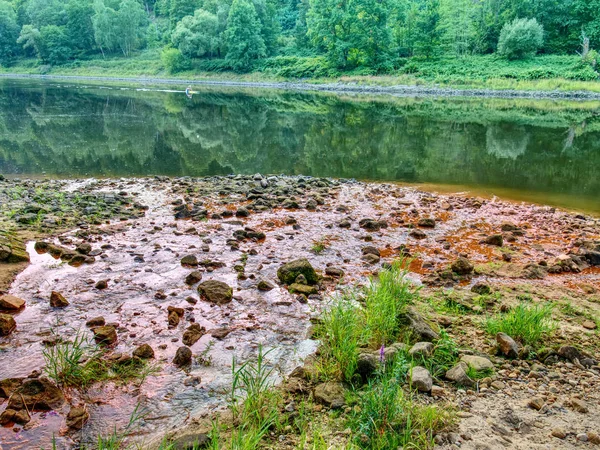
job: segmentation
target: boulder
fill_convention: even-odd
[[[0,297],[0,310],[17,311],[25,307],[25,301],[17,297],[10,295],[5,295]]]
[[[153,348],[148,344],[143,344],[138,347],[132,352],[132,356],[135,357],[142,359],[153,359],[155,355],[154,352]]]
[[[110,325],[106,325],[108,326],[103,326],[97,327],[93,329],[94,334],[94,338],[97,344],[101,344],[108,345],[114,344],[117,340],[117,335],[115,327]]]
[[[318,281],[318,277],[310,262],[306,258],[295,260],[285,264],[280,267],[277,272],[277,276],[282,283],[288,285],[294,283],[298,275],[302,274],[306,279],[308,284],[316,284]]]
[[[346,402],[345,397],[345,389],[343,384],[339,382],[325,382],[317,385],[314,390],[314,397],[317,402],[322,404],[331,408],[340,408],[344,406]]]
[[[185,346],[177,348],[176,354],[172,362],[179,367],[183,367],[191,364],[192,356],[192,352],[190,348]]]
[[[29,378],[24,380],[18,391],[19,395],[13,395],[10,399],[7,408],[13,409],[19,411],[23,409],[32,410],[57,410],[61,408],[65,400],[63,393],[56,385],[46,378]]]
[[[7,336],[11,333],[16,329],[16,322],[12,316],[5,314],[0,314],[0,336]]]
[[[466,371],[468,367],[466,363],[460,362],[452,368],[447,371],[445,375],[445,378],[461,386],[468,387],[472,386],[476,383],[467,375]]]
[[[471,355],[465,355],[461,357],[461,361],[466,363],[470,367],[477,371],[494,370],[494,364],[487,358],[479,356]]]
[[[474,269],[474,265],[467,259],[463,257],[459,257],[451,266],[451,270],[455,273],[459,275],[468,275],[472,273]]]
[[[499,348],[502,354],[509,358],[515,359],[518,358],[519,352],[519,346],[511,337],[504,333],[499,333],[496,335],[496,339]]]
[[[222,304],[231,303],[233,296],[233,290],[230,286],[223,282],[215,280],[209,280],[199,284],[197,289],[200,296],[203,300],[216,304]]]
[[[410,380],[411,386],[415,388],[421,392],[430,392],[432,388],[433,384],[433,380],[431,375],[427,369],[421,366],[415,366],[409,373]]]
[[[52,291],[50,297],[50,306],[60,308],[65,307],[69,305],[69,303],[66,299],[61,293],[54,291]]]
[[[194,324],[192,324],[184,331],[182,339],[183,344],[189,347],[193,346],[206,332],[206,329],[195,322]]]

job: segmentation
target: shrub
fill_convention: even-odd
[[[495,335],[499,332],[505,333],[524,344],[528,344],[534,346],[555,329],[556,325],[551,319],[551,316],[554,306],[549,303],[541,306],[533,306],[529,307],[521,304],[507,313],[502,315],[489,318],[486,323],[486,327],[488,332]]]
[[[165,48],[161,53],[161,59],[165,67],[169,73],[175,73],[191,69],[191,61],[183,55],[179,49],[171,48]]]
[[[498,53],[510,60],[521,59],[535,55],[542,46],[544,38],[544,33],[543,26],[538,23],[536,19],[515,19],[514,21],[505,24],[502,28],[498,44]]]

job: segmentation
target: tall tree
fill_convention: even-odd
[[[17,23],[16,13],[12,4],[4,0],[0,0],[0,63],[4,63],[8,62],[18,54],[19,50],[17,43],[20,29]]]
[[[92,19],[94,12],[93,4],[91,0],[71,0],[66,4],[67,24],[67,33],[73,48],[84,51],[92,50],[94,44],[94,31]]]
[[[415,39],[414,43],[415,49],[415,54],[429,58],[436,55],[440,51],[440,47],[442,32],[440,25],[440,5],[439,0],[424,0],[420,6],[417,14],[415,26]]]
[[[266,47],[261,32],[261,25],[256,13],[254,5],[248,0],[234,0],[230,8],[225,36],[228,50],[227,57],[235,71],[246,71],[251,69],[255,61],[266,56]]]
[[[176,24],[185,16],[192,16],[194,12],[200,5],[198,0],[170,0],[169,16],[172,28],[175,28]]]
[[[193,16],[186,16],[178,23],[172,37],[173,44],[187,57],[194,57],[211,56],[219,51],[220,43],[220,36],[218,30],[218,21],[217,16],[202,9],[197,9]]]

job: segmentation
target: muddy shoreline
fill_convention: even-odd
[[[44,369],[44,349],[70,337],[76,329],[93,341],[100,334],[89,322],[100,317],[115,333],[103,357],[121,361],[146,343],[152,348],[156,370],[140,382],[113,379],[81,389],[66,388],[65,401],[51,412],[31,411],[31,420],[22,427],[10,421],[0,430],[0,448],[22,449],[47,445],[53,433],[60,433],[59,448],[77,448],[80,442],[90,443],[111,428],[124,426],[138,403],[149,413],[130,439],[154,449],[165,435],[180,436],[183,431],[204,434],[212,416],[225,412],[233,359],[251,361],[261,345],[274,350],[269,359],[275,381],[289,387],[291,373],[318,349],[310,330],[330,298],[346,289],[361,287],[396,260],[410,259],[409,277],[422,287],[416,307],[421,315],[453,336],[464,355],[485,355],[495,366],[494,374],[467,390],[443,378],[434,380],[439,390],[418,396],[426,404],[452,405],[461,412],[459,424],[436,441],[441,449],[461,443],[461,448],[499,448],[511,441],[515,448],[541,448],[550,444],[575,449],[582,442],[581,433],[598,433],[594,419],[600,411],[600,383],[598,319],[600,312],[600,225],[599,219],[543,206],[455,194],[439,194],[388,184],[301,177],[257,175],[199,178],[160,177],[112,180],[0,180],[1,228],[10,232],[15,248],[24,245],[32,262],[16,278],[7,294],[25,300],[25,309],[4,312],[15,319],[16,328],[0,339],[1,380],[29,377]],[[481,328],[485,318],[522,304],[554,303],[558,332],[546,343],[548,347],[575,346],[591,358],[589,366],[559,358],[526,357],[512,361],[496,354],[496,340]],[[302,257],[316,270],[316,280],[286,280],[281,267]],[[326,407],[315,408],[315,422],[327,424],[332,442],[348,443],[343,425],[330,422]],[[70,410],[84,404],[90,418],[80,432],[64,425]],[[295,448],[299,439],[291,430],[278,432],[266,448]],[[543,396],[550,414],[543,415],[526,404],[535,395]],[[184,338],[193,360],[181,366],[174,360]],[[569,429],[560,444],[549,432],[567,422]],[[570,407],[574,395],[587,403],[585,414]],[[59,292],[67,301],[67,305],[51,306],[52,292]],[[529,427],[511,425],[514,416]],[[0,411],[8,401],[0,395]],[[299,395],[288,389],[285,396]],[[194,331],[200,336],[190,343]]]
[[[595,100],[600,99],[600,93],[585,91],[536,91],[446,88],[401,85],[395,86],[373,86],[344,83],[331,83],[315,84],[303,82],[254,82],[203,80],[190,80],[174,78],[146,77],[111,77],[60,75],[8,74],[0,74],[0,78],[17,79],[54,80],[132,83],[146,85],[184,85],[259,88],[351,94],[388,95],[406,97],[418,96],[451,97],[511,98],[587,100]]]

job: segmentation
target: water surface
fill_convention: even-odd
[[[88,177],[144,176],[149,175],[191,176],[238,173],[296,174],[429,184],[435,189],[464,190],[600,213],[600,102],[519,99],[415,98],[384,96],[356,96],[246,88],[200,87],[190,100],[180,87],[167,90],[51,82],[2,79],[0,83],[0,173],[21,176]]]

